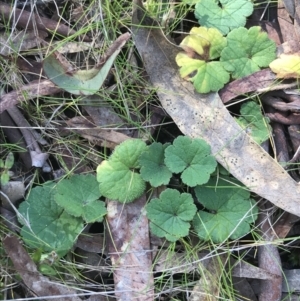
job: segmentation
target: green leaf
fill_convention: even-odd
[[[227,46],[222,51],[220,60],[227,71],[231,72],[234,78],[240,78],[256,72],[260,70],[260,67],[266,67],[274,60],[276,56],[275,52],[276,48],[275,42],[269,39],[267,33],[261,31],[260,26],[254,26],[248,30],[245,28],[238,28],[229,33],[227,37]]]
[[[250,192],[239,186],[233,184],[237,182],[231,178],[212,178],[206,185],[195,187],[195,192],[199,202],[209,211],[199,210],[193,221],[194,228],[200,238],[206,241],[212,241],[215,243],[220,243],[229,238],[232,239],[237,239],[245,235],[250,232],[250,224],[256,220],[258,212],[258,209],[254,201],[250,199]]]
[[[227,34],[232,29],[245,26],[246,22],[246,18],[252,14],[253,10],[253,3],[248,0],[219,0],[221,1],[213,0],[199,0],[195,7],[195,15],[198,20],[200,25],[205,26],[209,28],[216,28],[221,31],[223,35]]]
[[[54,199],[58,205],[65,209],[70,215],[77,217],[81,217],[88,223],[96,222],[100,222],[103,220],[103,216],[106,214],[106,210],[104,202],[98,200],[101,195],[99,189],[99,185],[97,181],[95,176],[91,175],[75,175],[67,179],[63,179],[57,184],[56,189],[54,195]]]
[[[170,144],[153,143],[148,147],[147,151],[143,152],[140,157],[139,160],[141,167],[140,173],[143,179],[150,182],[151,186],[156,187],[163,185],[167,185],[169,182],[172,175],[172,172],[168,169],[164,163],[164,151]]]
[[[226,38],[223,37],[219,30],[215,28],[197,27],[193,27],[190,32],[183,40],[180,44],[180,47],[184,49],[187,53],[193,56],[197,53],[199,55],[200,59],[206,61],[215,59],[220,57],[221,52],[227,43]]]
[[[199,93],[207,93],[211,91],[217,91],[223,87],[229,80],[229,73],[226,71],[221,63],[215,61],[211,62],[209,61],[219,57],[222,50],[226,45],[226,40],[217,29],[211,28],[210,29],[203,27],[198,28],[194,27],[190,32],[190,34],[184,39],[180,45],[187,53],[179,53],[176,57],[176,62],[180,68],[180,76],[193,82],[196,89]]]
[[[207,93],[213,91],[217,91],[224,87],[225,83],[228,82],[230,77],[228,72],[224,69],[223,65],[219,62],[207,62],[200,60],[189,58],[185,53],[179,53],[176,57],[176,62],[180,67],[180,73],[181,77],[185,78],[193,82],[195,87],[196,91],[200,93]],[[194,76],[193,74],[196,72]]]
[[[55,251],[59,256],[63,256],[72,248],[77,237],[83,229],[84,225],[82,219],[71,216],[60,207],[53,201],[54,184],[50,184],[42,187],[36,187],[31,190],[31,192],[26,201],[22,202],[19,207],[19,211],[27,222],[26,224],[21,218],[20,221],[23,225],[21,231],[21,235],[25,243],[29,246],[35,248],[40,248],[47,252]]]
[[[192,220],[196,212],[196,206],[194,205],[192,196],[188,193],[184,193],[180,194],[177,190],[171,189],[167,189],[160,194],[160,198],[151,200],[150,202],[146,207],[147,215],[150,221],[150,228],[153,234],[159,237],[166,237],[166,239],[173,242],[184,236],[188,235],[190,224],[189,222]]]
[[[45,58],[43,64],[44,72],[51,81],[61,88],[70,93],[78,95],[93,95],[99,90],[106,78],[117,56],[128,39],[131,36],[127,33],[119,37],[109,49],[106,56],[104,56],[104,60],[91,70],[70,71],[69,64],[63,59],[59,53],[54,53]]]
[[[109,159],[110,161],[119,162],[123,164],[129,168],[136,169],[140,168],[139,160],[138,160],[140,156],[143,152],[147,150],[147,146],[146,145],[142,140],[138,139],[128,139],[116,147]]]
[[[211,173],[216,169],[217,163],[214,157],[210,153],[210,147],[204,140],[200,139],[192,139],[186,136],[179,136],[174,140],[173,145],[166,148],[165,153],[165,163],[168,168],[174,173],[178,173],[182,172],[181,177],[182,181],[186,184],[191,187],[205,183],[209,180]]]
[[[12,167],[14,163],[14,157],[12,152],[9,152],[5,160],[5,164],[4,168],[7,169],[13,168]]]
[[[246,130],[249,135],[259,144],[262,143],[270,138],[271,129],[269,125],[269,120],[262,115],[261,111],[261,107],[256,103],[252,101],[250,101],[243,104],[241,108],[240,112],[242,116],[235,119],[241,127]]]
[[[119,201],[123,203],[128,203],[141,196],[145,189],[145,182],[137,171],[139,167],[139,158],[142,153],[147,150],[147,145],[141,140],[133,139],[131,140],[127,140],[119,145],[109,159],[102,162],[97,169],[97,181],[100,182],[100,191],[102,195],[110,199]]]
[[[7,171],[3,171],[1,174],[0,179],[0,184],[2,185],[6,185],[9,181],[9,173]]]

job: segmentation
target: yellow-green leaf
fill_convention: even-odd
[[[295,53],[293,54],[281,54],[279,58],[270,63],[270,67],[273,72],[276,73],[278,78],[299,78],[300,76],[300,53]]]

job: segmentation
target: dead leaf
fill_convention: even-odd
[[[59,296],[54,300],[61,301],[81,301],[80,297],[76,297],[76,292],[74,289],[64,286],[60,283],[57,283],[52,280],[51,281],[46,277],[39,273],[35,264],[26,251],[16,236],[6,236],[3,241],[3,245],[5,251],[12,261],[16,270],[21,277],[25,284],[36,296],[43,297],[47,299],[50,297]],[[67,295],[67,297],[58,297],[61,295]]]
[[[37,32],[32,30],[28,30],[30,31],[24,31],[17,33],[13,33],[9,35],[3,33],[0,37],[0,54],[6,56],[7,56],[13,53],[18,53],[21,51],[27,50],[37,46],[39,43],[39,39],[43,39],[48,36],[48,32],[42,31]],[[38,32],[38,36],[37,35]]]
[[[51,81],[47,80],[37,80],[30,83],[31,84],[21,86],[19,90],[14,90],[8,93],[1,96],[0,101],[0,114],[4,111],[10,108],[11,108],[20,102],[35,98],[39,96],[46,95],[51,95],[59,92],[61,89],[54,85]]]
[[[0,2],[0,14],[3,19],[10,22],[15,22],[15,26],[21,27],[27,30],[36,28],[40,30],[53,32],[66,36],[75,35],[76,31],[67,26],[63,24],[57,23],[56,21],[46,18],[40,16],[34,13],[26,11],[26,10],[13,7],[2,2]],[[90,41],[90,38],[84,35],[83,40],[86,41]]]
[[[220,290],[221,284],[220,284],[222,273],[226,259],[226,255],[218,255],[219,258],[215,257],[211,257],[204,262],[199,264],[203,267],[198,269],[201,270],[201,277],[197,284],[195,285],[191,294],[188,300],[191,301],[216,301],[220,300]]]
[[[72,127],[71,131],[75,132],[88,140],[93,143],[100,146],[110,148],[114,148],[122,142],[128,139],[133,139],[126,135],[113,130],[107,129],[102,129],[99,127],[97,127],[86,118],[82,117],[75,117],[65,122],[71,129]]]
[[[228,103],[231,100],[241,95],[245,95],[247,93],[256,91],[262,89],[271,88],[275,81],[276,77],[273,72],[269,69],[264,69],[248,76],[235,80],[227,85],[218,92],[224,104]]]

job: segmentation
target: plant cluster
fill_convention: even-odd
[[[128,140],[119,145],[111,156],[97,167],[97,179],[99,183],[101,194],[106,197],[125,203],[131,202],[143,194],[146,188],[146,182],[149,182],[152,187],[156,187],[169,184],[173,174],[179,174],[182,182],[188,191],[194,191],[194,193],[186,192],[182,193],[175,189],[166,188],[158,198],[152,199],[145,208],[150,222],[150,229],[157,237],[164,237],[170,241],[175,241],[187,235],[192,224],[201,239],[216,242],[220,242],[229,238],[233,239],[244,235],[250,231],[250,224],[255,221],[257,214],[257,208],[250,198],[250,194],[243,186],[227,175],[219,179],[214,172],[217,166],[215,158],[211,154],[210,147],[203,139],[192,139],[186,136],[179,136],[170,144],[153,143],[148,146],[141,140]],[[196,207],[203,207],[198,212]],[[197,200],[195,205],[194,194]]]
[[[25,201],[20,204],[19,211],[23,218],[19,220],[23,226],[20,233],[27,245],[34,248],[40,248],[47,252],[55,251],[58,255],[63,256],[72,248],[77,237],[82,231],[84,227],[84,223],[101,222],[106,212],[105,203],[99,200],[101,196],[95,176],[91,175],[73,175],[68,179],[64,179],[57,183],[48,182],[43,185],[33,188]]]
[[[263,67],[267,67],[276,57],[276,43],[269,39],[267,34],[261,31],[261,27],[255,26],[248,29],[243,27],[246,22],[246,17],[252,14],[253,10],[253,3],[248,0],[223,0],[219,1],[211,0],[201,0],[196,2],[195,11],[195,15],[201,26],[192,28],[189,35],[182,41],[180,45],[185,51],[178,54],[176,58],[176,62],[180,68],[180,75],[194,84],[196,90],[200,93],[206,93],[220,90],[231,78],[235,79],[244,77],[258,71]]]
[[[84,223],[101,222],[106,212],[105,204],[98,199],[102,196],[125,203],[132,202],[145,192],[147,181],[153,187],[168,185],[174,174],[179,174],[182,182],[183,189],[187,191],[182,193],[175,189],[167,188],[156,198],[150,200],[146,207],[146,212],[150,222],[150,230],[159,237],[164,237],[170,241],[175,241],[188,235],[189,231],[192,225],[200,238],[206,241],[221,242],[229,238],[234,239],[247,234],[250,230],[250,224],[255,221],[257,214],[257,208],[248,191],[239,183],[228,175],[223,175],[220,179],[216,173],[217,162],[210,152],[210,147],[203,139],[192,139],[186,136],[179,136],[170,144],[153,143],[148,146],[142,140],[136,139],[127,140],[118,146],[108,159],[103,161],[97,168],[97,181],[94,175],[74,175],[57,183],[46,183],[42,186],[33,188],[27,199],[19,206],[19,213],[23,216],[21,234],[24,240],[29,246],[50,252],[54,250],[61,256],[67,253],[72,247],[77,237],[83,229]]]

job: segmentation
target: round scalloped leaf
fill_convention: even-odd
[[[211,91],[217,91],[221,89],[228,82],[230,78],[229,74],[223,67],[222,63],[213,61],[214,62],[207,62],[200,60],[190,58],[187,54],[183,53],[178,53],[176,57],[176,61],[177,65],[181,67],[180,70],[180,75],[184,78],[193,82],[196,90],[200,93],[207,93]]]
[[[147,150],[146,144],[141,140],[131,140],[126,140],[118,146],[108,160],[102,162],[97,169],[97,180],[100,184],[100,191],[102,195],[113,200],[117,200],[123,203],[128,203],[141,196],[145,189],[145,183],[140,174],[135,171],[139,166],[139,158],[142,153]]]
[[[190,52],[196,52],[200,57],[200,59],[206,61],[215,59],[219,57],[223,48],[226,46],[227,42],[225,37],[223,37],[221,33],[215,28],[193,27],[190,32],[188,36],[184,38],[180,45],[183,49],[187,51],[188,54],[193,54]]]
[[[103,220],[103,216],[106,214],[106,210],[104,202],[98,200],[101,196],[99,189],[99,185],[94,175],[88,174],[90,175],[75,175],[67,179],[63,179],[57,184],[56,189],[54,195],[54,199],[58,205],[65,209],[70,215],[77,217],[81,216],[87,223],[96,222],[100,222]]]
[[[228,177],[223,179],[217,178],[212,178],[206,185],[195,187],[195,192],[199,202],[205,207],[207,211],[198,211],[198,212],[193,221],[193,225],[199,237],[206,241],[212,241],[215,243],[220,243],[228,239],[237,239],[245,235],[250,232],[250,224],[256,220],[258,212],[258,209],[254,201],[250,199],[250,192],[243,187],[239,186],[236,181]],[[224,180],[228,178],[228,182]]]
[[[156,187],[163,185],[167,185],[169,182],[172,175],[172,172],[168,169],[164,163],[164,151],[170,144],[153,143],[148,147],[147,151],[143,152],[139,159],[141,167],[140,174],[144,180],[150,182],[151,186]]]
[[[139,168],[139,158],[142,153],[147,150],[147,145],[142,140],[138,139],[129,139],[117,146],[112,154],[109,159],[111,161],[120,162],[122,163],[129,168]]]
[[[241,78],[256,72],[260,70],[260,67],[266,67],[276,58],[276,46],[275,42],[269,39],[267,33],[261,31],[260,26],[254,26],[248,30],[245,28],[238,28],[229,33],[227,37],[227,46],[222,50],[220,60],[226,70],[232,73],[233,78]]]
[[[99,185],[101,194],[106,197],[112,200],[117,200],[123,203],[128,203],[133,201],[142,195],[145,189],[145,182],[142,178],[140,174],[134,171],[131,171],[129,167],[125,165],[120,162],[116,162],[112,160],[107,160],[109,161],[104,161],[98,166],[97,171],[97,179],[100,183]]]
[[[209,180],[211,174],[215,169],[217,165],[215,158],[211,155],[210,147],[204,140],[200,139],[192,139],[186,136],[179,136],[174,140],[173,145],[166,148],[165,153],[165,163],[168,168],[173,172],[178,173],[182,172],[181,176],[182,182],[191,187],[205,183]]]
[[[196,207],[194,204],[192,196],[188,193],[184,193],[180,194],[177,190],[171,189],[167,189],[161,193],[159,199],[154,199],[146,206],[147,216],[150,221],[150,226],[151,232],[155,235],[159,237],[166,237],[167,240],[173,242],[187,235],[189,231],[190,226],[190,222],[193,218],[196,212]]]
[[[270,67],[273,72],[276,73],[278,78],[285,78],[283,79],[292,78],[300,78],[300,52],[292,54],[281,54],[279,58],[270,63],[269,67]]]
[[[220,31],[225,35],[232,29],[244,26],[246,23],[246,18],[252,14],[253,10],[253,3],[249,0],[219,0],[221,1],[213,0],[199,0],[195,7],[195,15],[198,20],[200,25],[210,28],[216,28]]]
[[[240,112],[241,116],[237,118],[235,118],[239,125],[244,129],[246,129],[248,134],[259,144],[263,143],[265,141],[270,138],[271,128],[270,128],[268,119],[264,117],[261,111],[261,107],[253,101],[248,101],[241,106]]]
[[[23,226],[21,230],[21,235],[25,243],[29,246],[35,248],[40,248],[47,252],[55,251],[59,256],[63,256],[72,248],[77,237],[82,231],[84,226],[81,218],[77,218],[70,215],[66,212],[53,201],[54,184],[49,185],[45,185],[42,187],[36,187],[32,189],[26,201],[22,202],[19,207],[19,211],[26,221],[19,219]]]

